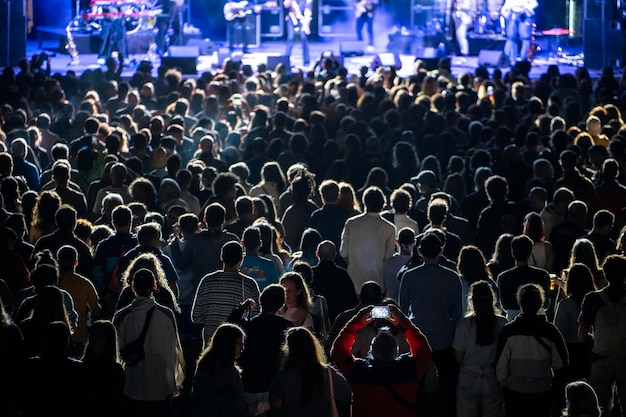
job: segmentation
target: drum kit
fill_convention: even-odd
[[[437,33],[446,32],[449,28],[450,14],[455,2],[450,0],[412,0],[413,13],[423,16],[425,20],[419,19],[419,22],[413,22],[414,26],[418,26],[426,33]],[[505,0],[472,0],[472,12],[467,15],[472,19],[468,27],[477,35],[501,35],[504,30],[504,18],[499,14]]]
[[[83,33],[97,33],[101,31],[102,27],[102,23],[104,19],[123,19],[127,35],[136,33],[142,30],[150,30],[154,29],[157,21],[157,17],[163,13],[162,8],[157,7],[155,3],[147,0],[91,0],[89,8],[81,11],[70,22],[67,28],[68,32]]]

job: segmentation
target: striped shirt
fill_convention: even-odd
[[[254,299],[258,306],[259,292],[258,285],[254,279],[239,272],[229,272],[221,270],[207,275],[202,279],[196,292],[192,309],[192,322],[203,325],[203,335],[204,345],[207,345],[218,326],[226,321],[232,310],[238,307],[241,302],[249,298]],[[258,313],[258,307],[252,310],[253,315]]]

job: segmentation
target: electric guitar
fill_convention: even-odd
[[[309,9],[305,9],[304,14],[302,11],[297,1],[293,0],[291,2],[291,7],[289,8],[288,17],[292,23],[295,31],[303,31],[301,32],[309,36],[311,32],[310,26],[312,19],[312,13]]]
[[[268,1],[263,4],[249,4],[248,0],[243,0],[238,2],[227,2],[224,6],[223,10],[225,21],[231,21],[239,18],[243,18],[250,14],[255,13],[260,13],[261,9],[265,7],[277,7],[277,1]]]

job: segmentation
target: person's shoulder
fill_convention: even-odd
[[[266,265],[270,265],[274,266],[274,262],[270,259],[266,257],[258,255],[258,261],[262,264],[268,266]],[[245,260],[245,257],[244,258]]]
[[[508,319],[505,316],[498,314],[495,316],[496,320],[496,327],[502,328],[508,323],[509,323]]]
[[[241,278],[239,279],[243,279],[246,284],[250,286],[252,286],[252,285],[258,289],[258,285],[255,279],[250,276],[245,274],[239,271],[238,276]]]
[[[496,282],[499,283],[502,279],[506,280],[513,276],[517,274],[519,270],[518,268],[514,266],[514,267],[504,270],[497,276]]]
[[[112,319],[112,322],[115,327],[119,329],[122,324],[123,324],[124,320],[132,311],[132,305],[128,305],[117,311],[114,315]]]
[[[550,279],[550,275],[545,269],[530,265],[528,267],[528,271],[534,275],[535,277],[544,279],[545,278]]]
[[[205,286],[209,284],[211,282],[219,279],[225,276],[226,273],[222,270],[218,270],[206,274],[203,276],[200,282],[199,286]]]
[[[93,285],[91,281],[86,277],[80,274],[76,273],[75,273],[71,275],[71,279],[79,285],[80,285],[82,289],[88,289],[93,288]]]
[[[160,312],[161,313],[169,319],[170,319],[175,323],[176,321],[174,313],[172,309],[166,306],[155,301],[154,306],[155,310]]]

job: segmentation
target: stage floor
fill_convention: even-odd
[[[27,41],[27,56],[30,60],[31,55],[45,50],[51,55],[51,67],[52,73],[64,73],[68,70],[73,70],[79,75],[87,69],[93,69],[103,67],[97,61],[97,54],[80,54],[80,63],[70,66],[70,56],[64,51],[59,51],[59,40],[43,40],[39,41]],[[549,65],[558,65],[561,73],[574,73],[577,67],[585,65],[581,53],[582,48],[574,46],[560,51],[550,51],[547,44],[541,47],[534,59],[530,76],[534,79],[545,73]],[[249,64],[255,69],[260,63],[267,63],[269,57],[277,57],[283,55],[285,47],[284,41],[263,41],[248,53],[234,52],[234,57],[240,59],[245,64]],[[373,51],[368,51],[359,56],[347,56],[343,57],[344,65],[350,73],[358,74],[361,66],[370,66],[378,54],[387,53],[387,44],[376,44]],[[324,52],[330,51],[336,56],[341,56],[342,39],[332,38],[324,41],[310,41],[311,63],[314,64]],[[226,45],[214,42],[215,50],[212,54],[199,56],[196,65],[197,74],[207,71],[215,71],[219,66],[220,62],[226,55],[217,51]],[[154,70],[154,76],[161,63],[158,55],[153,55],[147,54],[131,54],[126,61],[122,76],[128,78],[132,76],[141,61],[148,60],[152,62]],[[452,73],[456,75],[466,72],[473,72],[479,65],[479,56],[460,57],[452,56]],[[399,54],[402,65],[399,71],[400,76],[410,75],[413,71],[413,63],[416,56],[409,54]],[[308,69],[303,66],[301,45],[297,42],[290,58],[291,66],[295,69]],[[597,77],[599,71],[592,71],[592,77]],[[506,72],[507,67],[501,69]],[[380,40],[386,42],[386,38]]]

